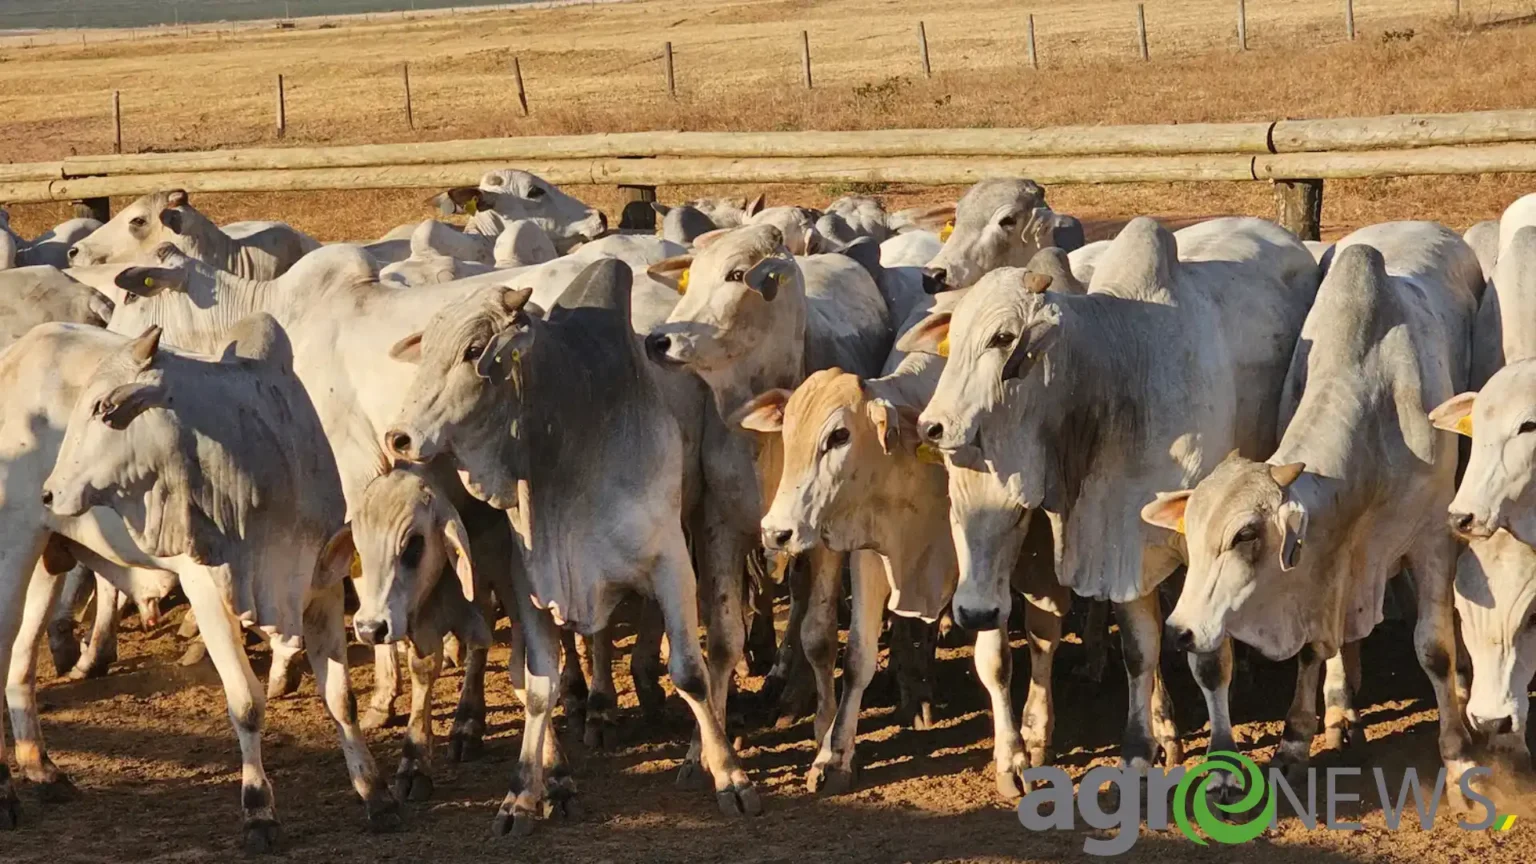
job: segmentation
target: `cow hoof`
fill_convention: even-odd
[[[1346,726],[1332,726],[1325,729],[1325,749],[1332,751],[1342,751],[1352,748],[1356,740],[1356,736],[1352,727]]]
[[[813,765],[807,775],[807,788],[811,793],[826,796],[835,796],[847,793],[853,787],[853,774],[851,770],[838,767],[830,763]]]
[[[59,773],[51,780],[35,784],[38,796],[43,802],[51,804],[58,804],[70,802],[78,798],[80,793],[78,789],[66,775]]]
[[[50,628],[50,650],[56,677],[66,677],[70,671],[77,665],[80,657],[80,645],[71,632],[60,636],[56,639],[54,631]]]
[[[204,661],[207,657],[207,650],[205,645],[200,639],[189,646],[178,661],[179,665],[186,667],[194,666]]]
[[[465,762],[477,760],[483,753],[483,724],[471,722],[452,730],[449,737],[448,753],[451,760],[455,762]]]
[[[395,797],[398,801],[424,802],[431,798],[434,787],[431,776],[419,772],[397,774],[393,781],[393,790]]]
[[[401,722],[401,718],[390,709],[382,709],[375,707],[370,707],[365,710],[360,719],[360,726],[365,731],[369,731],[396,725]]]
[[[1165,766],[1170,769],[1180,766],[1184,760],[1182,745],[1176,738],[1170,738],[1159,742]]]
[[[911,713],[910,722],[911,728],[916,731],[928,731],[934,728],[934,722],[932,716],[932,703],[924,701]]]
[[[84,680],[104,677],[109,674],[111,666],[117,659],[115,652],[104,651],[96,654],[87,651],[65,677],[71,680]]]
[[[1005,801],[1018,801],[1023,795],[1023,784],[1020,777],[1011,767],[1007,768],[999,767],[996,773],[996,787],[999,794]]]
[[[677,775],[676,786],[681,789],[702,789],[704,781],[707,775],[700,763],[695,761],[685,760],[681,766]]]
[[[728,817],[749,816],[759,816],[762,811],[761,801],[756,789],[750,782],[736,783],[732,788],[717,791],[717,803],[722,814]]]
[[[297,693],[302,680],[302,668],[296,656],[285,666],[280,669],[273,669],[268,683],[267,694],[268,701],[274,700]]]
[[[273,854],[278,851],[280,836],[279,824],[275,819],[255,818],[246,821],[243,827],[242,845],[246,854],[257,855]]]
[[[365,801],[369,832],[377,834],[392,833],[400,830],[403,826],[403,818],[398,797],[381,791],[376,800]]]

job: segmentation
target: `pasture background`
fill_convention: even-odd
[[[634,3],[319,23],[300,20],[296,29],[214,28],[76,33],[0,39],[0,161],[33,161],[110,150],[109,91],[122,90],[128,152],[273,145],[272,76],[288,76],[288,144],[333,144],[652,129],[763,130],[1194,122],[1530,107],[1536,98],[1536,31],[1522,23],[1482,26],[1530,11],[1509,0],[1467,3],[1453,22],[1451,0],[1357,3],[1358,41],[1346,43],[1339,0],[1249,0],[1249,52],[1235,52],[1235,1],[1155,0],[1147,4],[1151,63],[1136,57],[1133,2],[1071,0],[1034,6],[978,0],[912,4],[893,0],[646,0]],[[1081,860],[1082,833],[1028,835],[993,792],[989,718],[965,648],[943,650],[938,730],[919,734],[894,726],[888,695],[877,686],[865,701],[857,792],[823,801],[804,793],[802,777],[814,754],[808,719],[788,729],[749,729],[742,755],[765,794],[766,815],[744,823],[721,821],[708,794],[675,790],[670,778],[685,749],[690,718],[675,699],[660,726],[643,725],[621,675],[625,746],[616,754],[591,754],[567,733],[587,813],[580,825],[548,824],[523,843],[489,838],[489,825],[515,757],[522,721],[504,677],[506,650],[494,650],[488,685],[491,732],[484,761],[458,766],[439,761],[434,800],[411,805],[405,834],[370,838],[310,681],[299,696],[270,704],[265,752],[291,861],[530,861]],[[238,755],[211,669],[176,667],[175,611],[154,635],[127,624],[119,667],[106,680],[44,684],[43,719],[56,759],[84,790],[80,802],[49,804],[23,786],[24,831],[0,836],[0,861],[225,861],[237,846]],[[1145,834],[1129,860],[1305,862],[1531,861],[1536,851],[1533,801],[1518,784],[1501,794],[1501,805],[1526,817],[1508,834],[1460,832],[1446,816],[1434,832],[1387,832],[1373,805],[1365,808],[1366,830],[1353,834],[1306,832],[1293,820],[1251,846],[1200,850],[1176,834]],[[1367,742],[1355,752],[1320,763],[1435,771],[1434,703],[1412,653],[1409,627],[1389,621],[1366,643],[1363,703]],[[1328,182],[1324,235],[1387,219],[1434,218],[1463,229],[1536,186],[1528,176]],[[326,240],[361,239],[426,216],[429,190],[193,196],[215,219],[282,218]],[[1055,187],[1049,193],[1057,209],[1106,223],[1144,212],[1179,221],[1226,213],[1273,215],[1272,193],[1261,182]],[[1074,772],[1115,759],[1126,706],[1117,650],[1099,686],[1067,674],[1080,655],[1072,636],[1058,657],[1056,753]],[[1262,759],[1272,753],[1290,693],[1293,665],[1256,662],[1239,676],[1232,703],[1242,745]],[[770,201],[819,205],[850,191],[878,191],[893,207],[955,199],[958,188],[789,186],[767,188]],[[1192,757],[1205,745],[1203,707],[1181,657],[1166,656],[1163,662]],[[67,204],[14,207],[12,224],[30,236],[67,216]],[[401,108],[398,63],[410,60],[417,131],[407,130]],[[664,41],[675,44],[679,97],[666,98],[659,59]],[[397,729],[370,737],[381,767],[392,772],[401,739]],[[446,735],[459,672],[439,682],[437,731]],[[1023,37],[1026,14],[1036,13],[1041,70],[1027,70]],[[799,32],[810,31],[817,88],[800,85]],[[611,186],[571,190],[616,217],[621,202]],[[520,116],[509,70],[516,55],[528,86],[531,116]],[[662,187],[662,201],[759,189]],[[922,78],[914,30],[925,21],[935,76]],[[1021,705],[1027,663],[1020,640],[1015,666],[1016,705]]]

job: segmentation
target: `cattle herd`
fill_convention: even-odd
[[[1288,772],[1305,769],[1320,724],[1331,749],[1361,740],[1359,643],[1383,618],[1390,583],[1415,622],[1412,646],[1435,692],[1448,791],[1479,760],[1526,755],[1527,689],[1536,667],[1536,301],[1536,194],[1462,236],[1429,221],[1377,224],[1323,246],[1256,218],[1217,218],[1172,233],[1146,217],[1093,244],[1026,179],[985,179],[952,206],[888,212],[872,197],[843,198],[824,211],[724,198],[661,207],[659,237],[612,231],[604,215],[527,172],[503,169],[435,200],[468,224],[426,220],[367,243],[323,245],[282,223],[212,224],[178,190],[145,195],[104,224],[77,219],[30,243],[0,227],[0,665],[21,777],[49,789],[69,786],[44,746],[35,691],[38,646],[47,632],[60,675],[100,675],[114,659],[116,619],[130,601],[150,623],[174,590],[190,604],[181,635],[218,670],[241,751],[243,844],[259,852],[279,842],[275,794],[260,758],[266,700],[293,690],[306,657],[373,830],[398,826],[400,802],[432,795],[432,686],[447,657],[465,668],[446,750],[454,760],[475,758],[486,735],[484,673],[497,619],[511,619],[509,675],[526,714],[519,754],[494,831],[520,834],[575,805],[576,786],[550,719],[561,704],[589,746],[610,745],[617,717],[611,626],[622,618],[635,628],[630,670],[642,710],[660,705],[662,664],[697,723],[678,781],[711,789],[726,816],[758,814],[764,804],[738,757],[727,702],[739,664],[766,676],[768,698],[815,700],[810,790],[836,794],[854,785],[857,722],[885,635],[906,722],[931,725],[935,633],[974,631],[976,675],[990,697],[998,794],[1017,799],[1025,771],[1051,758],[1053,658],[1075,593],[1090,643],[1101,646],[1110,606],[1118,624],[1130,697],[1122,759],[1139,770],[1184,759],[1158,660],[1165,647],[1183,651],[1209,711],[1212,750],[1235,750],[1228,701],[1236,642],[1299,667],[1276,763]],[[391,777],[376,768],[364,733],[391,716],[403,664],[414,691],[400,765]],[[357,641],[373,647],[377,685],[361,715],[348,685],[346,613]],[[1022,709],[1011,700],[1010,618],[1027,632],[1030,676]],[[0,734],[0,829],[23,821]],[[247,635],[270,644],[273,668],[263,688],[246,657]],[[840,608],[851,608],[841,688],[835,687]],[[72,624],[94,594],[94,627],[79,643]],[[789,627],[774,631],[777,588],[788,586]]]

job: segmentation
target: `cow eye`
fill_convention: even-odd
[[[740,269],[734,269],[728,273],[726,280],[732,282],[744,282],[745,272]]]
[[[102,417],[110,408],[108,402],[104,397],[95,401],[92,408],[92,417],[97,418]]]
[[[828,451],[845,446],[850,442],[850,431],[846,428],[840,427],[831,431],[828,435],[823,450]]]
[[[1006,348],[1012,345],[1018,336],[1007,331],[999,331],[988,341],[987,348]]]
[[[1015,214],[1002,217],[998,222],[998,226],[1005,230],[1012,230],[1018,225],[1018,218]]]
[[[527,195],[528,199],[539,199],[545,196],[545,189],[535,186],[529,188]]]
[[[415,568],[419,565],[424,549],[424,539],[422,535],[413,533],[408,539],[400,554],[400,560],[403,565],[409,568]]]
[[[462,359],[466,362],[475,362],[482,356],[485,346],[478,342],[472,342],[464,350]]]
[[[1524,434],[1536,431],[1536,421],[1528,420],[1521,424],[1518,430],[1519,434]]]
[[[1232,545],[1236,545],[1242,543],[1252,542],[1258,539],[1258,530],[1256,526],[1248,525],[1240,529],[1234,536],[1232,541]]]
[[[129,223],[130,227],[136,229],[142,229],[146,224],[145,218],[141,217],[133,217]]]

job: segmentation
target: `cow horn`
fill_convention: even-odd
[[[1305,468],[1305,463],[1296,462],[1284,465],[1270,467],[1270,474],[1273,480],[1282,488],[1288,487],[1298,478]]]
[[[504,311],[508,313],[515,313],[523,308],[531,297],[534,290],[530,287],[517,288],[507,287],[501,291],[500,300]]]
[[[157,351],[162,331],[161,327],[157,325],[151,325],[143,334],[132,342],[130,346],[130,356],[141,368],[148,365],[153,359]]]

